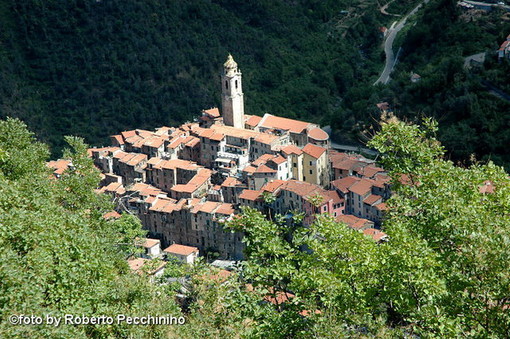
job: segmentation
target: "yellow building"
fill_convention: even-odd
[[[302,157],[303,157],[302,181],[310,183],[319,185],[323,187],[329,185],[330,178],[329,171],[328,153],[326,148],[325,148],[309,143],[302,149],[303,153]]]

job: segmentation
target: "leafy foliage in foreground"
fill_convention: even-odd
[[[457,335],[505,338],[510,334],[510,301],[508,295],[510,288],[510,274],[508,267],[510,256],[510,181],[507,173],[502,168],[491,164],[475,164],[468,168],[459,167],[441,158],[444,151],[435,138],[426,137],[436,132],[437,124],[430,120],[425,122],[423,132],[416,126],[408,126],[401,122],[386,123],[379,134],[372,140],[371,145],[389,154],[382,159],[382,164],[397,178],[399,174],[405,174],[413,184],[403,185],[395,179],[394,186],[397,192],[391,200],[392,209],[385,224],[388,233],[394,236],[403,235],[414,238],[426,244],[426,248],[435,254],[438,265],[435,271],[441,279],[446,292],[434,306],[437,311],[437,326],[448,328]],[[405,159],[413,159],[410,163]]]
[[[329,216],[317,216],[311,227],[303,228],[299,214],[290,219],[276,216],[272,221],[254,209],[246,208],[242,217],[232,222],[228,227],[245,233],[248,259],[239,278],[233,281],[222,304],[231,306],[220,314],[247,323],[243,332],[246,337],[294,338],[368,336],[391,337],[415,334],[426,337],[457,337],[466,336],[503,338],[508,337],[510,326],[509,301],[510,274],[508,267],[510,252],[510,191],[510,182],[504,170],[491,163],[462,168],[443,158],[444,150],[435,137],[437,125],[433,120],[424,121],[424,126],[408,125],[395,119],[388,119],[370,144],[385,154],[382,162],[392,175],[394,196],[388,201],[392,208],[384,223],[384,229],[390,237],[389,243],[377,244],[370,238],[333,221]],[[225,331],[230,325],[218,322],[217,331]],[[488,179],[492,189],[479,191]],[[253,290],[245,288],[248,282]]]
[[[133,237],[143,235],[138,219],[127,215],[116,221],[106,221],[101,216],[113,207],[106,198],[93,192],[99,181],[99,174],[86,154],[86,147],[80,139],[68,138],[71,147],[65,154],[73,162],[74,170],[65,172],[60,180],[55,180],[45,165],[48,150],[45,145],[38,143],[19,120],[8,119],[0,122],[0,256],[0,331],[3,337],[19,337],[23,336],[52,338],[61,337],[142,337],[150,334],[161,335],[168,330],[161,326],[91,325],[76,326],[62,325],[58,327],[41,325],[11,326],[6,318],[13,314],[61,316],[65,314],[93,316],[139,315],[178,314],[179,310],[171,299],[156,295],[157,288],[150,286],[146,280],[130,272],[126,263],[126,256],[133,251]]]

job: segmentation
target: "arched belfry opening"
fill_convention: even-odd
[[[240,128],[244,128],[244,101],[242,89],[242,74],[238,68],[238,66],[231,55],[229,54],[225,63],[224,64],[224,69],[222,73],[222,83],[226,84],[222,88],[222,112],[223,120],[225,125]]]

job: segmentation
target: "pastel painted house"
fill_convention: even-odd
[[[141,275],[146,275],[150,277],[150,281],[153,282],[155,281],[155,278],[162,276],[164,272],[164,269],[167,263],[163,261],[159,260],[152,261],[152,260],[144,258],[130,258],[127,262],[129,267],[133,273]]]
[[[199,253],[199,249],[196,247],[188,246],[177,244],[173,244],[164,250],[167,256],[167,258],[174,257],[183,263],[192,265],[198,257]]]
[[[150,259],[158,258],[162,256],[162,252],[161,248],[160,241],[159,239],[155,239],[147,238],[141,245],[145,250],[144,254],[142,254],[142,257]]]

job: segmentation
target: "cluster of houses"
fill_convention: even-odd
[[[242,206],[249,206],[267,213],[292,214],[296,211],[305,212],[304,224],[309,226],[316,214],[327,214],[378,241],[385,241],[388,237],[379,229],[386,206],[385,201],[390,195],[389,178],[383,169],[361,155],[336,152],[329,148],[329,136],[316,124],[266,114],[262,117],[245,115],[240,71],[230,55],[225,63],[222,78],[222,112],[217,108],[205,109],[196,121],[176,127],[161,127],[153,131],[139,130],[126,131],[111,137],[112,146],[89,149],[89,155],[103,174],[99,193],[109,194],[119,202],[118,212],[128,211],[138,216],[149,235],[144,246],[148,253],[146,257],[134,258],[129,263],[134,272],[140,270],[146,260],[166,254],[191,264],[198,254],[214,253],[219,259],[243,260],[243,234],[224,230],[224,223],[239,214]],[[63,159],[49,164],[57,177],[71,164]],[[164,250],[153,250],[153,245]],[[269,194],[274,198],[264,199]]]
[[[504,42],[501,44],[499,49],[498,50],[498,60],[500,61],[505,58],[510,59],[510,34],[509,34]]]

